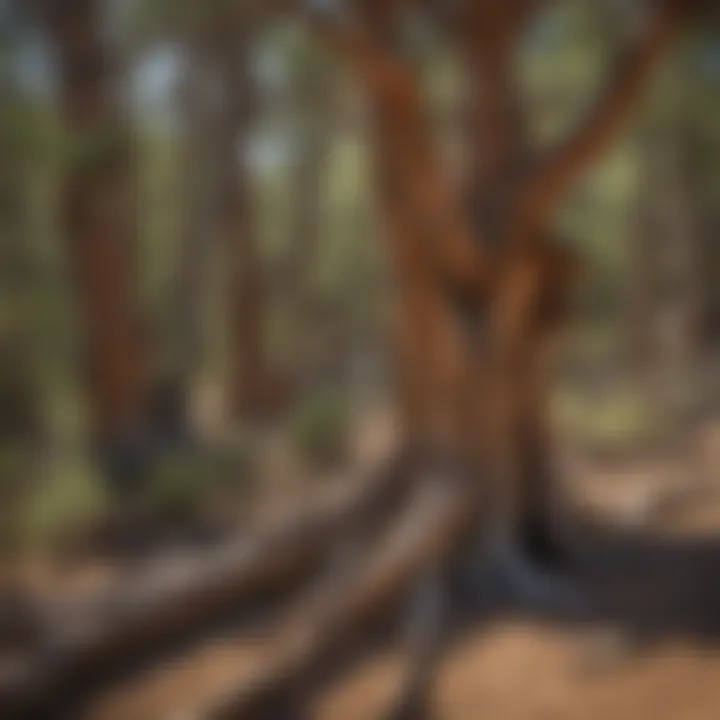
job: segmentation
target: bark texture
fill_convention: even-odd
[[[94,0],[72,0],[66,4],[43,3],[45,27],[58,60],[61,108],[68,137],[60,201],[61,220],[76,294],[83,348],[83,373],[92,434],[105,472],[116,487],[124,490],[136,484],[141,473],[150,370],[148,329],[142,325],[136,301],[136,282],[134,244],[136,228],[135,185],[132,170],[132,138],[125,120],[116,52],[111,39],[106,36],[102,4]]]

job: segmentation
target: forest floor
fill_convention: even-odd
[[[661,720],[714,720],[720,716],[720,434],[720,421],[705,421],[679,445],[612,460],[569,450],[563,454],[567,489],[579,513],[595,519],[598,530],[573,541],[583,562],[580,583],[595,608],[585,619],[538,613],[531,608],[507,607],[464,624],[449,645],[438,675],[435,697],[438,720],[590,720],[650,718]],[[180,655],[128,677],[94,700],[86,715],[89,720],[155,720],[179,718],[205,703],[253,668],[267,647],[262,631],[253,635],[227,628],[186,645]],[[318,702],[313,716],[321,720],[376,720],[390,704],[405,660],[400,648],[392,643],[383,650],[364,658],[336,680]],[[74,594],[80,586],[90,593],[114,581],[107,569],[88,566],[73,576]],[[290,504],[306,490],[269,484],[265,514],[275,513],[278,495]],[[388,428],[380,421],[369,424],[363,452],[375,452],[388,436]]]

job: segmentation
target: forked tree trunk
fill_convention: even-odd
[[[139,435],[143,433],[147,370],[147,337],[141,325],[135,301],[135,274],[132,242],[135,230],[134,187],[130,164],[132,156],[131,141],[121,108],[120,81],[115,71],[117,59],[103,30],[103,4],[95,0],[73,0],[54,6],[47,16],[47,29],[57,54],[60,80],[60,100],[68,134],[68,158],[62,185],[61,205],[63,226],[73,275],[84,345],[84,375],[93,433],[111,471],[120,470],[135,452]],[[134,469],[129,465],[122,472],[130,477]]]
[[[578,267],[568,254],[548,240],[548,228],[556,208],[573,179],[589,165],[620,127],[654,62],[673,34],[669,26],[679,18],[672,12],[660,12],[610,88],[601,106],[567,143],[521,179],[507,224],[502,252],[490,273],[486,257],[448,196],[412,84],[387,46],[387,26],[381,27],[381,43],[321,18],[315,25],[357,70],[369,96],[373,117],[373,144],[389,251],[395,275],[399,319],[398,362],[402,385],[401,397],[412,434],[425,447],[455,459],[446,466],[458,470],[470,489],[478,480],[498,487],[515,510],[544,500],[545,487],[533,487],[517,474],[546,473],[547,445],[544,420],[547,404],[547,361],[551,360],[552,338],[564,319]],[[299,625],[307,631],[295,636],[292,625],[286,629],[289,641],[243,691],[232,694],[209,713],[210,718],[263,717],[276,701],[288,696],[342,635],[366,617],[368,600],[376,610],[437,562],[445,565],[459,548],[449,537],[458,542],[476,515],[461,508],[473,504],[486,493],[454,492],[450,477],[435,479],[448,495],[430,503],[426,518],[414,520],[424,528],[419,537],[401,529],[401,536],[415,546],[418,555],[389,552],[387,564],[369,565],[348,581],[346,592],[330,593],[325,611]],[[470,299],[475,334],[457,316],[454,299]],[[485,474],[472,479],[466,473],[484,467]],[[420,507],[424,496],[421,484],[417,489]]]
[[[507,458],[503,461],[506,489],[500,496],[505,505],[505,520],[509,530],[537,549],[550,549],[549,516],[554,479],[551,472],[548,420],[548,397],[553,369],[553,345],[557,343],[557,332],[571,301],[574,271],[568,254],[549,239],[546,227],[535,228],[523,244],[534,249],[528,254],[513,252],[512,234],[515,194],[529,163],[527,132],[523,119],[515,64],[518,42],[533,9],[525,0],[512,0],[504,4],[477,3],[460,15],[452,30],[462,52],[468,89],[465,125],[469,160],[465,191],[466,207],[481,238],[504,260],[509,291],[513,274],[522,275],[523,262],[536,267],[525,281],[529,293],[514,346],[499,350],[511,371],[505,378],[504,397],[499,400],[506,416],[507,438],[498,437],[495,443],[506,443]],[[492,305],[502,308],[502,301],[492,296],[481,311],[486,315],[487,333],[500,318],[493,316]],[[485,380],[484,393],[493,392],[492,386],[500,380]],[[476,372],[489,371],[478,366]]]

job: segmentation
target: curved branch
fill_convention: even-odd
[[[401,500],[410,487],[412,452],[402,448],[396,453],[360,470],[360,481],[322,496],[317,503],[254,537],[237,537],[208,553],[202,553],[160,573],[155,565],[124,594],[59,619],[51,636],[27,664],[0,674],[0,717],[54,717],[50,709],[76,707],[135,660],[141,660],[224,613],[239,610],[312,574],[332,552],[337,539],[370,522],[380,522]]]
[[[698,4],[690,0],[666,0],[650,17],[638,40],[630,46],[618,61],[603,92],[585,120],[569,137],[540,160],[530,172],[519,192],[517,210],[514,221],[516,233],[523,235],[547,222],[559,203],[572,186],[618,134],[635,107],[654,69],[679,34],[684,25],[683,21]]]
[[[458,204],[443,179],[445,171],[433,145],[417,83],[411,68],[382,44],[376,42],[358,27],[339,21],[325,13],[306,11],[304,15],[311,27],[329,48],[346,62],[367,92],[375,117],[383,117],[383,124],[392,128],[391,136],[383,149],[393,170],[393,181],[396,192],[395,201],[407,209],[414,218],[417,235],[432,266],[443,276],[459,286],[477,291],[488,282],[489,267],[486,255],[463,218]]]
[[[293,697],[295,690],[306,685],[326,663],[332,662],[343,643],[363,630],[372,619],[393,606],[421,575],[446,559],[455,549],[460,538],[476,517],[475,510],[478,499],[472,486],[454,477],[435,477],[419,487],[412,500],[380,543],[350,577],[328,587],[295,609],[284,623],[269,661],[218,700],[194,716],[202,720],[228,720],[235,718],[288,717],[276,708],[287,701],[295,717],[297,713]]]

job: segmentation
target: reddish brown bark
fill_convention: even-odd
[[[423,113],[422,102],[411,69],[377,40],[355,27],[334,23],[323,16],[310,14],[310,20],[313,28],[334,52],[341,56],[356,74],[368,96],[372,107],[381,108],[384,115],[383,124],[392,129],[393,136],[388,146],[389,157],[386,162],[394,168],[387,173],[387,191],[394,205],[410,212],[416,232],[413,252],[426,257],[427,265],[433,267],[436,274],[461,288],[477,291],[487,287],[490,269],[485,254],[475,241],[472,229],[463,216],[445,178],[445,173]],[[388,6],[379,5],[383,11]]]
[[[392,35],[393,8],[369,5],[364,8],[374,36],[319,21],[315,24],[330,44],[350,62],[368,95],[371,113],[371,140],[381,214],[384,220],[395,291],[395,336],[399,394],[406,426],[412,440],[442,451],[459,451],[460,423],[457,408],[468,366],[468,349],[458,320],[450,310],[451,286],[459,286],[461,292],[473,293],[489,284],[485,255],[450,193],[440,158],[435,150],[413,76],[409,69],[376,39]]]
[[[510,190],[524,169],[527,151],[516,77],[515,58],[518,39],[532,10],[529,3],[516,1],[501,4],[483,3],[468,4],[455,20],[452,32],[461,52],[466,76],[466,108],[464,114],[467,164],[465,188],[466,206],[477,227],[495,235],[502,233],[509,211]]]
[[[93,0],[72,0],[48,15],[48,30],[56,51],[60,70],[61,104],[69,136],[70,150],[61,195],[63,225],[74,278],[85,348],[85,379],[95,435],[101,443],[113,443],[136,433],[143,421],[147,369],[146,344],[134,299],[135,285],[132,251],[135,219],[129,136],[121,116],[118,79],[115,74],[115,59],[101,28],[101,4]]]
[[[586,118],[570,136],[540,158],[521,184],[514,209],[513,235],[518,239],[529,236],[533,231],[546,226],[552,221],[555,211],[571,187],[605,150],[622,128],[635,107],[655,68],[684,26],[683,22],[700,3],[691,1],[667,0],[658,3],[659,7],[652,12],[635,40],[630,42],[625,52],[619,59],[595,105]]]
[[[471,197],[481,216],[473,234],[452,199],[435,154],[410,71],[392,51],[393,7],[368,1],[361,5],[370,35],[325,21],[317,24],[335,48],[347,58],[367,91],[373,113],[373,140],[382,210],[385,220],[397,294],[399,372],[406,412],[413,433],[449,452],[466,450],[465,460],[479,460],[501,492],[502,512],[523,513],[524,497],[547,494],[547,488],[533,488],[532,478],[547,459],[547,395],[551,379],[552,342],[570,303],[570,293],[576,281],[576,264],[547,237],[554,212],[570,185],[612,139],[634,105],[653,68],[672,39],[684,10],[678,2],[663,4],[613,76],[606,93],[585,124],[546,159],[527,170],[522,167],[525,151],[512,70],[519,33],[534,3],[473,4],[459,26],[470,74],[481,86],[470,113],[471,120],[483,123],[474,133]],[[458,316],[457,300],[468,302],[470,322]],[[479,244],[490,241],[498,248],[491,260]]]

